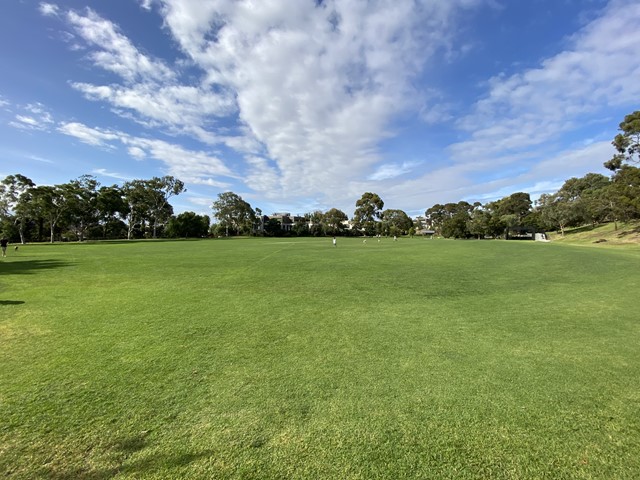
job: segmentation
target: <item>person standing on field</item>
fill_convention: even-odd
[[[6,257],[6,251],[8,244],[8,239],[4,238],[0,239],[0,245],[3,257]]]
[[[335,236],[334,235],[332,242],[334,247],[337,247],[337,240]]]

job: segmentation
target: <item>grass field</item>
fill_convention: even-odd
[[[0,260],[0,476],[12,479],[190,478],[235,479],[637,479],[640,472],[640,248],[602,249],[528,242],[401,239],[397,242],[339,238],[335,249],[329,239],[252,239],[84,244],[28,245]]]

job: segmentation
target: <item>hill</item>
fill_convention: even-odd
[[[548,236],[552,241],[570,244],[593,245],[640,245],[640,222],[620,223],[615,230],[615,225],[611,223],[595,226],[585,226],[565,231],[564,238],[557,232],[552,233]]]

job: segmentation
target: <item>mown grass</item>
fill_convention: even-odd
[[[335,249],[329,239],[253,239],[26,246],[0,262],[0,474],[12,479],[189,478],[319,479],[483,478],[637,478],[640,467],[640,324],[637,308],[640,249],[588,249],[563,245],[524,242],[423,240],[417,239],[363,243],[357,239],[339,239]]]

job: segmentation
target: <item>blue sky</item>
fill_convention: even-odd
[[[592,172],[607,173],[601,165],[614,153],[610,143],[623,116],[640,108],[640,3],[634,0],[423,0],[258,0],[170,0],[54,1],[5,0],[0,7],[0,177],[20,172],[41,185],[67,182],[84,174],[94,174],[103,185],[170,174],[184,181],[189,191],[172,200],[176,212],[191,210],[206,215],[219,192],[233,191],[266,213],[281,211],[301,213],[338,207],[351,216],[357,199],[366,191],[378,193],[388,207],[418,215],[436,203],[464,200],[486,202],[520,191],[537,194],[556,191],[566,179]]]

